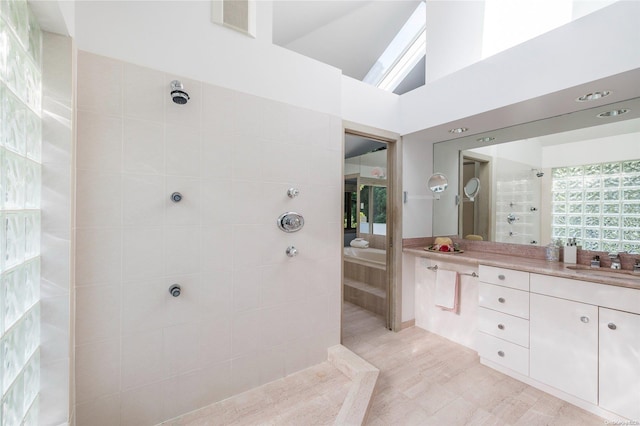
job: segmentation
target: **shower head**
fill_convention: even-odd
[[[188,94],[183,90],[183,86],[181,82],[177,80],[171,81],[171,97],[174,103],[182,105],[187,103],[190,98]]]
[[[540,178],[544,176],[544,172],[540,171],[542,170],[537,169],[533,169],[531,170],[535,172],[537,177]]]

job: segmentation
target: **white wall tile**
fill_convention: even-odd
[[[105,228],[100,229],[78,229],[76,232],[76,286],[95,283],[118,282],[122,276],[122,237],[119,229]]]
[[[190,177],[170,176],[166,176],[165,223],[169,226],[183,225],[196,226],[200,226],[200,211],[202,203],[201,196],[201,185],[199,179]],[[170,195],[174,192],[179,192],[182,196],[182,200],[176,203],[171,200]]]
[[[260,379],[260,355],[255,351],[239,357],[231,359],[231,388],[234,394],[243,392],[256,387],[261,384]]]
[[[43,165],[41,177],[42,181],[41,194],[41,210],[46,212],[41,219],[41,226],[44,232],[54,229],[59,230],[65,229],[68,235],[71,224],[71,179],[70,168],[66,166]]]
[[[139,228],[137,229],[128,229],[123,234],[123,279],[128,280],[136,278],[142,278],[147,279],[151,277],[160,277],[164,275],[164,232],[163,228]]]
[[[226,269],[231,271],[232,267],[232,252],[231,248],[233,243],[233,235],[231,226],[220,225],[214,224],[206,224],[201,230],[202,249],[201,250],[201,265],[202,271],[208,273]]]
[[[163,244],[166,248],[165,267],[166,273],[170,275],[181,274],[194,274],[200,272],[200,259],[201,233],[199,228],[193,227],[172,227],[165,230],[165,238]]]
[[[166,123],[178,124],[190,127],[195,131],[200,131],[202,112],[202,83],[186,78],[167,74],[164,79],[169,83],[173,80],[179,80],[184,86],[183,90],[189,94],[190,100],[185,104],[179,105],[170,100],[165,103],[165,117]]]
[[[77,164],[77,168],[82,169],[98,171],[115,171],[119,172],[122,168],[123,146],[122,142],[123,128],[123,121],[121,117],[113,116],[108,116],[103,114],[85,110],[78,110],[77,115],[77,142],[76,146]]]
[[[219,401],[230,397],[233,393],[231,378],[231,360],[207,365],[203,370],[199,371],[207,384],[205,388],[205,396],[209,402]]]
[[[121,425],[126,426],[153,425],[169,418],[175,413],[175,403],[173,398],[178,386],[178,379],[175,377],[168,379],[123,391],[122,393],[121,412]]]
[[[125,390],[151,383],[162,379],[164,370],[163,361],[163,331],[154,331],[127,335],[122,337],[122,389]]]
[[[256,309],[260,306],[260,294],[262,274],[260,267],[255,267],[242,270],[233,271],[233,306],[234,312],[239,312]]]
[[[174,275],[165,277],[165,289],[164,294],[165,300],[166,322],[167,326],[173,325],[199,322],[205,317],[206,307],[201,276],[197,274],[190,275]],[[174,284],[180,285],[181,289],[181,293],[179,297],[173,297],[167,290]]]
[[[41,415],[39,420],[43,424],[47,422],[46,418],[53,418],[64,419],[68,418],[70,397],[69,388],[66,384],[69,380],[70,360],[67,358],[61,360],[41,365],[40,372],[40,393],[38,398],[40,411]],[[45,412],[47,417],[43,418]],[[68,344],[67,346],[67,355],[68,353]]]
[[[75,375],[76,377],[76,402],[79,404],[90,401],[94,399],[112,394],[120,391],[120,375],[121,371],[120,354],[120,339],[113,339],[76,347],[75,361],[76,365]]]
[[[123,133],[123,171],[133,173],[158,174],[163,174],[165,165],[165,145],[164,124],[157,122],[127,118],[124,120]]]
[[[78,109],[85,109],[109,115],[122,115],[122,93],[123,63],[112,59],[80,51],[78,52],[77,73],[77,105]]]
[[[231,359],[232,347],[232,321],[230,317],[226,315],[220,315],[209,319],[200,323],[200,333],[201,337],[200,346],[202,355],[202,359],[205,365],[216,363]],[[216,380],[209,383],[213,386]]]
[[[167,377],[195,370],[203,366],[202,353],[199,349],[201,340],[201,328],[197,322],[191,322],[167,327],[163,329],[163,358],[164,376]],[[202,383],[203,387],[206,384]]]
[[[79,170],[77,173],[76,196],[76,224],[78,228],[103,227],[117,227],[122,225],[122,176],[119,174],[104,174]]]
[[[230,178],[232,175],[232,161],[230,161],[233,151],[234,139],[231,135],[205,131],[203,133],[201,148],[201,173],[203,177],[212,178]],[[209,116],[205,122],[209,122]]]
[[[131,64],[125,62],[123,74],[123,97],[124,115],[129,117],[161,122],[164,118],[164,103],[170,99],[170,81],[165,79],[165,75],[161,72]]]
[[[82,403],[77,404],[76,409],[76,424],[79,426],[85,425],[98,426],[112,426],[115,424],[120,424],[120,411],[121,401],[120,392],[112,395]]]
[[[69,258],[71,254],[70,230],[63,228],[61,229],[50,228],[43,229],[41,237],[41,279],[54,284],[67,295],[70,290],[70,271]],[[41,287],[41,294],[44,298],[45,293]]]
[[[284,377],[285,373],[285,360],[286,358],[285,345],[275,347],[262,351],[260,359],[260,383],[267,383]]]
[[[284,310],[279,306],[261,309],[259,312],[259,333],[260,349],[264,349],[269,348],[283,344],[286,340],[285,328],[286,324]]]
[[[262,185],[259,181],[237,180],[232,180],[231,204],[230,205],[233,215],[231,219],[233,224],[254,224],[263,222],[264,212],[261,208],[256,209],[256,206],[262,206],[264,197]],[[274,223],[278,216],[272,217],[272,223]]]
[[[165,180],[163,176],[155,175],[123,174],[123,188],[122,192],[123,206],[123,224],[125,227],[136,226],[159,227],[164,225],[164,210],[168,196],[165,190]]]
[[[216,317],[220,315],[232,315],[232,306],[230,302],[232,299],[232,273],[228,270],[219,270],[217,271],[211,271],[202,275],[201,287],[198,290],[196,307],[202,314],[202,318],[207,318]]]
[[[232,177],[235,179],[261,179],[262,160],[264,153],[263,151],[267,149],[264,141],[255,136],[250,135],[236,136],[232,142]]]
[[[199,177],[201,164],[201,133],[188,126],[173,124],[167,124],[165,128],[166,140],[166,173],[170,175],[187,176]]]
[[[77,345],[81,345],[102,340],[118,338],[120,334],[121,289],[119,283],[116,284],[80,287],[76,291],[76,312],[75,341]]]
[[[238,357],[257,350],[259,345],[262,315],[260,311],[257,310],[238,313],[233,315],[232,334],[232,357]]]
[[[154,424],[326,360],[326,346],[339,340],[340,283],[341,121],[333,117],[129,64],[80,53],[79,72],[95,74],[82,76],[79,141],[85,144],[78,150],[79,168],[87,171],[79,176],[79,225],[93,227],[79,229],[77,241],[78,327],[79,391],[89,391],[77,408],[79,418],[100,424],[93,411],[115,420],[114,424]],[[285,233],[276,228],[276,218],[285,211],[299,211],[308,222],[300,233]],[[186,105],[175,105],[169,98],[169,82],[179,78],[192,98]],[[103,376],[98,361],[106,361],[97,348],[115,356],[115,383]],[[88,83],[119,87],[119,93],[102,106],[94,104],[104,88],[84,89]],[[119,213],[107,178],[111,174],[121,179]],[[181,297],[173,298],[167,289],[176,282],[183,287]],[[289,259],[284,252],[290,244],[300,249],[300,255]],[[300,197],[291,200],[285,193],[290,186],[301,189]],[[172,192],[182,192],[182,202],[173,204],[169,197]],[[89,372],[99,375],[98,383],[88,383]],[[51,265],[54,276],[63,276]],[[116,339],[93,341],[111,336]]]
[[[149,281],[137,281],[124,281],[122,289],[122,331],[123,335],[131,334],[146,331],[151,331],[160,329],[169,323],[169,316],[165,304],[166,294],[168,288],[163,280]]]

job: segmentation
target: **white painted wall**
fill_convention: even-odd
[[[484,12],[484,1],[477,1],[426,1],[426,43],[427,47],[426,74],[425,80],[428,84],[480,60],[482,51]]]
[[[619,135],[612,137],[600,139],[595,139],[544,147],[542,149],[542,167],[546,168],[570,166],[622,161],[632,159],[640,159],[640,133],[631,133],[633,134]]]
[[[394,132],[399,132],[401,119],[399,112],[400,96],[390,92],[385,91],[347,76],[342,76],[342,81],[341,116],[345,120],[369,126]]]
[[[318,111],[339,115],[341,94],[341,71],[270,43],[270,37],[263,34],[270,29],[260,25],[266,20],[271,21],[271,8],[264,5],[257,6],[258,38],[254,39],[239,32],[211,23],[210,1],[102,1],[76,2],[76,40],[78,49],[169,72],[212,84]]]
[[[640,32],[636,29],[640,18],[640,2],[620,1],[534,39],[486,59],[401,96],[400,100],[401,134],[406,134],[522,101],[640,67],[640,55],[634,54],[640,42]],[[548,111],[530,111],[531,118],[526,121],[545,117]],[[594,62],[593,57],[597,53],[598,60]]]

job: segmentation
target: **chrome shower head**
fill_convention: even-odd
[[[171,97],[174,103],[182,105],[187,103],[190,98],[187,92],[183,91],[183,86],[181,82],[177,80],[171,81]]]

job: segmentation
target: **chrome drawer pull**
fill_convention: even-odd
[[[498,297],[498,302],[501,303],[505,303],[505,299],[501,297],[499,299]]]
[[[505,356],[505,353],[503,351],[499,351],[497,352],[498,356],[503,357]]]
[[[501,280],[505,280],[505,275],[501,274],[499,276],[498,274],[498,279]]]
[[[608,326],[608,328],[612,330],[616,330],[617,328],[617,326],[613,323],[609,323]]]
[[[502,324],[498,324],[498,329],[503,330],[505,329],[505,326]]]

